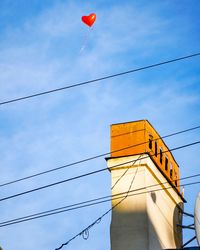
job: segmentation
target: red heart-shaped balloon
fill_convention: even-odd
[[[82,16],[82,21],[87,25],[90,27],[93,25],[96,19],[96,14],[93,13],[87,16]]]

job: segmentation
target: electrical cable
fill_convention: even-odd
[[[94,226],[97,222],[98,221],[99,223],[102,219],[104,217],[109,213],[112,211],[126,199],[130,191],[136,176],[137,175],[138,167],[137,168],[134,174],[128,189],[125,196],[118,202],[108,210],[96,220],[85,229],[81,232],[82,237],[84,234],[84,232],[88,232],[88,236],[89,234],[89,229]],[[67,242],[62,244],[60,247],[55,249],[56,250],[62,249],[61,248],[69,243],[69,241]],[[136,159],[133,164],[131,165],[134,165],[136,161]],[[139,156],[137,160],[141,157]],[[81,233],[77,234],[80,235],[80,234]],[[74,237],[73,238],[74,240]]]
[[[101,222],[101,219],[116,207],[115,205],[114,207],[110,209],[105,213],[86,228],[79,233],[77,234],[66,242],[61,245],[60,247],[55,249],[55,250],[59,250],[70,243],[73,240],[79,236],[83,234],[82,233],[86,230],[88,230],[96,224],[97,224],[96,221],[98,221],[100,219]],[[170,189],[173,187],[169,187],[165,188],[162,188],[148,191],[140,192],[142,193],[132,194],[127,196],[123,196],[126,197],[127,199],[127,197],[139,195],[144,194],[148,194],[146,193],[161,191]],[[179,186],[179,187],[184,186],[189,186],[193,185],[200,184],[200,181],[196,182],[190,183],[188,183],[180,185]],[[119,199],[122,197],[117,197],[119,198],[115,198],[115,199]],[[117,204],[119,205],[118,202]]]
[[[132,148],[135,147],[148,143],[148,141],[144,142],[136,144],[120,149],[105,153],[94,156],[87,158],[74,162],[58,167],[47,170],[42,172],[36,173],[35,174],[20,178],[15,180],[0,184],[0,188],[1,187],[9,185],[29,179],[52,172],[56,171],[73,166],[79,164],[96,159],[102,157],[104,157],[110,154],[122,151],[126,149]],[[194,127],[180,131],[166,135],[165,136],[153,139],[152,141],[163,139],[174,136],[180,134],[195,130],[200,128],[200,125]],[[129,133],[134,133],[138,131],[133,131]]]
[[[192,54],[177,58],[149,65],[133,69],[127,71],[114,74],[98,78],[91,80],[86,81],[62,87],[38,93],[12,99],[6,101],[0,102],[0,105],[3,105],[28,99],[44,95],[49,94],[55,92],[62,91],[64,90],[89,84],[112,78],[117,77],[128,74],[144,70],[156,67],[167,64],[183,60],[198,56],[200,56],[200,52],[199,52]]]
[[[88,176],[99,173],[105,171],[107,171],[108,168],[107,167],[94,171],[90,172],[77,176],[66,179],[56,182],[52,183],[42,186],[29,190],[22,192],[9,196],[1,198],[0,197],[0,202],[10,199],[20,196],[30,193],[38,191],[44,189],[61,184],[71,181]],[[161,152],[164,153],[169,152],[177,150],[188,147],[195,145],[200,143],[200,141],[196,141],[196,142],[191,143],[177,147]],[[131,160],[120,164],[115,165],[108,169],[110,169],[111,170],[116,167],[123,165],[126,163],[131,163],[135,160]],[[141,159],[141,160],[144,159],[151,157],[149,155],[142,158]],[[153,156],[152,154],[151,156]]]
[[[71,208],[78,205],[82,205],[86,203],[95,201],[100,200],[106,197],[101,197],[103,198],[97,198],[92,200],[79,203],[71,205],[70,205],[60,208],[53,209],[48,211],[42,212],[32,215],[25,216],[20,218],[10,220],[5,222],[1,222],[0,225],[5,224],[10,225],[10,223],[13,224],[13,222],[19,221],[21,222],[33,219],[38,218],[39,218],[50,215],[60,213],[60,212],[69,211],[70,209]],[[132,165],[134,165],[136,163],[137,159],[136,159]],[[79,207],[73,209],[81,208],[83,206],[79,206]],[[138,159],[141,158],[141,154],[138,158]],[[113,196],[108,196],[105,198],[111,197]],[[95,203],[91,205],[98,204],[99,203]],[[54,212],[57,211],[59,212],[53,213],[51,212]],[[58,211],[59,210],[61,210],[62,208],[62,211]],[[122,177],[119,178],[119,179],[120,180]],[[114,187],[116,185],[115,183]],[[33,217],[35,218],[30,218]],[[85,206],[87,206],[86,204]],[[67,210],[66,209],[67,207]],[[63,210],[64,209],[66,210]],[[52,214],[49,214],[50,213]],[[38,217],[35,217],[36,216]]]
[[[122,175],[118,178],[116,182],[112,185],[111,189],[112,191],[115,187],[120,181],[127,173],[129,170],[136,162],[137,161],[144,155],[142,154],[138,157],[139,158],[135,160],[130,167],[127,168]],[[140,166],[140,163],[139,164]]]
[[[5,222],[0,223],[1,226],[10,225],[17,223],[18,223],[29,220],[34,219],[35,219],[36,217],[33,218],[33,217],[34,216],[28,216],[18,219],[10,220],[8,223],[8,220],[5,224]],[[87,228],[82,234],[83,238],[86,239],[89,237],[89,231]],[[37,217],[38,218],[45,216],[47,216],[47,214],[41,213],[39,213]],[[134,177],[130,185],[129,190],[130,192],[131,187],[135,177]],[[80,208],[82,207],[76,207],[78,208],[73,208],[75,209]],[[55,213],[63,212],[63,209],[62,211],[57,212]],[[138,158],[139,159],[141,156],[138,157]],[[132,164],[135,165],[133,164],[137,161],[135,160],[136,161]],[[137,172],[138,171],[136,171],[135,176]],[[89,205],[93,205],[95,204],[91,204]],[[50,215],[49,212],[48,215]],[[55,211],[58,209],[54,210]],[[85,206],[87,206],[86,204]],[[67,207],[69,208],[69,206]],[[67,210],[69,211],[69,209]],[[54,212],[53,214],[55,214]],[[44,215],[42,215],[40,214],[42,214]],[[31,219],[30,217],[31,217],[32,217]],[[52,213],[51,214],[52,216]]]
[[[104,203],[110,201],[118,199],[125,197],[123,196],[128,192],[123,192],[112,195],[109,195],[102,197],[97,198],[81,202],[53,209],[33,214],[13,219],[1,222],[0,223],[0,227],[2,227],[14,224],[25,222],[27,221],[45,217],[58,214],[65,212],[74,210],[91,206]],[[131,191],[128,193],[132,193],[140,191],[146,189],[166,184],[170,183],[166,181],[161,183],[149,185],[150,186],[142,187]],[[193,178],[200,177],[200,173],[198,174],[192,175],[176,179],[178,181],[189,179]],[[186,185],[186,186],[191,185],[197,184],[200,182],[191,182],[193,183],[188,183],[179,185],[176,187],[180,187]],[[134,195],[138,195],[142,193],[136,193],[138,194],[134,194]],[[168,188],[175,188],[172,186]],[[163,188],[159,190],[164,190]],[[158,190],[159,189],[156,189],[157,192]],[[175,181],[174,179],[174,181],[171,182],[175,182]],[[131,196],[133,195],[128,195]]]
[[[112,207],[107,211],[100,217],[96,220],[94,225],[98,223],[97,222],[99,223],[102,219],[104,217],[119,205],[127,198],[129,193],[131,189],[136,176],[137,175],[138,167],[137,168],[134,174],[128,189],[125,196],[121,198],[122,199],[118,202]],[[88,232],[88,236],[89,234],[89,229],[93,226],[93,222],[92,225],[88,226],[84,231],[83,230],[81,235],[83,236],[84,234],[84,232]],[[132,164],[133,165],[134,165],[136,161]],[[56,250],[60,249],[59,247],[58,249],[54,249]],[[138,159],[140,158],[139,156]],[[62,249],[62,246],[61,247]]]
[[[137,144],[127,147],[109,152],[101,154],[94,156],[81,160],[64,165],[56,168],[54,168],[41,172],[35,174],[20,178],[15,180],[0,184],[0,187],[6,186],[12,184],[26,180],[32,178],[45,174],[59,170],[76,165],[82,163],[99,158],[105,156],[109,155],[113,153],[121,151],[127,149],[131,147],[135,147],[141,145],[141,144],[145,144],[148,142],[142,142],[144,143]],[[200,125],[189,129],[177,132],[177,134],[182,133],[183,133],[198,129],[200,128]],[[126,133],[120,134],[119,136],[132,133],[140,132],[146,130],[144,129],[139,129],[141,130],[137,130]],[[165,136],[166,137],[174,136],[175,134],[174,132],[173,134]],[[160,137],[159,139],[161,139]]]
[[[18,218],[11,220],[5,221],[0,223],[0,227],[3,227],[28,221],[49,216],[58,214],[82,208],[89,207],[94,205],[101,204],[106,202],[123,198],[126,196],[122,196],[111,199],[103,200],[98,202],[94,202],[92,203],[79,206],[75,206],[77,204],[72,205],[69,205],[63,208],[66,208],[62,210],[60,208],[49,210],[48,213],[44,212],[39,213]],[[200,183],[200,181],[198,181],[196,182],[189,183],[178,185],[177,187],[194,185]],[[170,189],[173,188],[172,186],[170,187],[159,189],[151,190],[151,192],[157,191],[161,191],[166,189]],[[133,196],[141,194],[150,193],[148,192],[141,192],[143,193],[132,194],[128,196]],[[138,190],[133,190],[128,193],[131,193],[136,191]],[[146,187],[140,189],[145,189],[150,187],[148,186]],[[112,195],[115,196],[119,196],[119,194],[115,194],[117,195]],[[56,212],[52,212],[56,210],[60,210]],[[75,207],[71,208],[69,207],[73,206]],[[155,186],[158,185],[160,184],[155,184]],[[122,192],[121,194],[123,194]],[[83,203],[85,203],[84,201]],[[80,203],[76,203],[78,204]],[[42,215],[39,215],[40,214]],[[36,217],[33,217],[34,216]]]

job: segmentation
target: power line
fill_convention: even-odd
[[[59,250],[63,248],[64,246],[68,245],[71,241],[75,239],[79,236],[83,235],[86,230],[88,230],[100,222],[103,217],[113,210],[116,206],[114,206],[114,207],[110,209],[96,220],[86,228],[84,229],[79,233],[74,236],[66,242],[61,245],[60,247],[55,249],[55,250]],[[146,193],[161,191],[170,189],[173,187],[165,187],[167,188],[162,188],[148,191],[140,192],[142,193],[131,194],[130,196],[130,194],[127,196],[123,196],[126,198],[132,196],[134,196],[144,194],[148,194]],[[200,183],[200,181],[196,181],[198,182],[187,183],[177,186],[179,187],[184,186],[188,186],[195,185]],[[121,197],[117,197],[119,198],[115,198],[118,199],[123,198]],[[116,205],[118,204],[119,206],[118,202]],[[146,186],[145,188],[147,188]]]
[[[107,167],[95,171],[89,172],[88,173],[73,177],[49,184],[42,186],[29,190],[15,194],[10,196],[4,197],[0,199],[0,202],[17,197],[34,192],[51,187],[61,184],[71,181],[88,176],[102,172],[107,170]],[[200,143],[200,141],[198,141],[188,144],[173,148],[169,150],[163,151],[162,153],[170,152],[173,151],[188,147],[195,145]],[[110,169],[112,169],[118,166],[124,165],[126,163],[131,163],[135,161],[133,160],[112,166]],[[149,155],[139,159],[145,159],[150,157]],[[152,154],[151,156],[153,156]]]
[[[89,229],[93,227],[95,224],[100,223],[100,222],[102,219],[104,217],[119,205],[126,199],[130,191],[136,176],[138,169],[139,168],[137,168],[134,174],[128,189],[125,196],[118,202],[112,207],[108,210],[101,216],[86,228],[82,231],[79,235],[81,234],[85,240],[86,239],[88,239],[89,235]],[[57,250],[61,249],[64,245],[68,244],[69,240],[68,242],[63,244],[58,248],[54,249]],[[133,165],[134,165],[136,161],[134,161]],[[85,238],[85,233],[87,237]],[[71,239],[75,239],[74,237]]]
[[[135,147],[148,143],[148,141],[144,142],[136,144],[120,149],[105,153],[94,156],[74,162],[58,167],[54,168],[44,171],[31,175],[17,179],[15,180],[0,184],[0,187],[6,186],[12,184],[23,181],[29,179],[34,178],[38,176],[46,174],[66,168],[79,164],[89,161],[99,158],[104,157],[108,155],[113,153],[122,151],[126,149]],[[200,128],[200,125],[180,131],[166,135],[165,136],[153,139],[152,141],[163,139],[174,136],[180,134],[195,130]],[[134,133],[138,131],[139,130],[135,131],[130,132],[130,133]]]
[[[74,210],[91,206],[99,204],[118,199],[125,197],[123,196],[128,192],[123,192],[112,195],[109,195],[102,197],[97,198],[81,202],[65,206],[60,207],[45,211],[29,215],[13,219],[1,222],[0,223],[0,227],[8,226],[14,224],[16,224],[32,220],[41,218],[66,212]],[[132,193],[131,194],[145,189],[154,187],[158,186],[169,183],[167,181],[162,183],[154,184],[133,190],[128,193]],[[176,180],[179,181],[194,178],[199,177],[200,173],[198,174],[183,177]],[[180,185],[178,186],[192,185],[197,184],[197,182],[193,182],[188,184],[188,183]],[[138,194],[134,194],[134,195],[138,195],[142,193],[136,193]],[[175,188],[172,186],[168,188]]]
[[[130,168],[127,168],[122,175],[118,178],[116,182],[112,185],[111,189],[112,191],[115,187],[125,175],[126,175]],[[135,160],[132,164],[132,167],[134,165],[136,161],[141,160],[141,157],[144,155],[142,154],[138,157],[139,158]],[[139,164],[140,166],[140,163]]]
[[[74,204],[59,208],[57,208],[50,210],[34,214],[18,218],[6,221],[0,223],[0,227],[3,227],[8,226],[14,224],[22,223],[28,221],[37,219],[66,212],[83,208],[88,207],[95,205],[104,203],[110,201],[120,199],[124,197],[124,196],[117,197],[114,196],[117,196],[126,194],[127,192],[122,193],[116,194],[112,196],[107,196],[79,203]],[[197,182],[187,183],[179,185],[177,187],[186,186],[198,184],[200,183],[200,181]],[[165,184],[166,183],[162,183],[158,184],[157,184],[141,188],[139,190],[149,188],[153,186],[157,186],[161,184]],[[173,188],[172,186],[170,187],[160,189],[152,190],[150,191],[159,191]],[[107,197],[107,198],[111,197],[115,197],[116,198],[101,200],[103,201],[95,202],[94,203],[93,201],[102,199]],[[135,194],[128,195],[130,196],[141,195],[139,194],[149,193],[149,190],[148,192],[144,192]],[[138,191],[138,189],[137,189],[129,192],[130,193]],[[88,203],[89,202],[93,202],[93,203],[83,205],[81,204]]]
[[[188,59],[193,57],[200,56],[200,52],[198,52],[193,54],[192,54],[177,58],[153,64],[150,65],[137,68],[122,72],[106,76],[78,83],[73,84],[66,86],[42,92],[21,97],[1,102],[0,101],[0,105],[3,105],[28,99],[44,95],[49,94],[55,92],[61,91],[80,86],[85,85],[112,78],[117,77],[128,74],[144,70],[156,67],[167,64],[179,61]]]
[[[33,219],[40,218],[46,216],[48,216],[54,214],[60,213],[66,211],[69,211],[71,207],[72,210],[80,208],[87,206],[92,206],[90,205],[99,204],[97,203],[90,204],[88,205],[80,206],[87,203],[89,202],[87,201],[86,202],[82,202],[77,204],[67,206],[60,208],[55,209],[43,212],[32,215],[27,216],[20,218],[15,219],[5,222],[0,223],[0,227],[6,225],[12,225],[14,223],[18,223]],[[104,198],[97,198],[95,199],[92,200],[95,201],[103,199]],[[137,160],[135,160],[133,164],[133,165],[135,164]],[[79,207],[72,208],[75,206],[76,206],[79,205],[79,206]],[[133,180],[131,183],[130,189],[132,185]],[[108,196],[109,198],[113,196]],[[57,211],[59,210],[63,209],[61,210],[63,211]],[[138,158],[139,159],[141,156],[138,157]],[[52,212],[51,213],[51,214],[48,213]],[[65,210],[63,210],[64,209],[65,207]],[[133,179],[134,181],[134,178]],[[66,209],[67,207],[67,210]],[[55,212],[56,211],[58,212]]]
[[[120,149],[105,153],[94,156],[78,161],[67,164],[56,168],[54,168],[41,172],[31,175],[24,177],[11,181],[1,184],[0,183],[0,187],[6,186],[12,184],[22,181],[39,176],[45,174],[56,171],[61,170],[61,169],[69,167],[82,163],[99,158],[105,156],[106,156],[112,153],[118,152],[131,147],[135,147],[141,145],[141,144],[145,144],[148,142],[142,142],[144,143],[137,144],[127,147]],[[182,133],[197,129],[199,129],[200,128],[200,124],[199,126],[195,127],[182,131],[181,132]],[[137,130],[126,133],[120,134],[120,136],[130,133],[134,133],[146,130],[144,129],[139,129],[141,130]],[[173,135],[167,135],[169,138],[169,136],[173,136],[176,134],[171,134]],[[180,132],[180,131],[178,132],[179,134]]]

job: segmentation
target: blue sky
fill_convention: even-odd
[[[70,1],[35,0],[31,1],[19,0],[1,0],[0,5],[0,101],[40,92],[107,75],[199,52],[200,28],[198,24],[200,9],[199,0],[149,1],[145,0],[131,1]],[[128,75],[28,100],[6,105],[0,107],[0,139],[1,183],[2,183],[109,151],[109,128],[110,124],[141,119],[148,119],[161,136],[199,125],[200,121],[200,57]],[[7,227],[0,228],[0,244],[6,250],[18,249],[25,250],[41,249],[46,250],[54,249],[91,223],[110,207],[110,203]],[[0,221],[50,209],[110,194],[110,172],[103,173],[68,183],[32,194],[2,202],[0,210]],[[106,167],[106,161],[102,158],[26,181],[1,188],[2,197],[83,173]],[[109,229],[110,215],[91,230],[89,239],[85,241],[80,238],[73,241],[66,249],[95,250],[110,249]],[[199,173],[199,145],[174,152],[174,156],[179,164],[182,177]],[[189,143],[200,139],[200,132],[196,131],[167,139],[166,142],[170,148]],[[81,16],[93,12],[97,14],[96,22],[83,51],[80,51],[89,30],[81,21]],[[185,197],[188,202],[184,205],[187,212],[193,213],[195,198],[200,189],[198,185],[185,188]],[[186,230],[183,241],[190,239],[193,234]],[[184,218],[185,223],[191,222],[189,218]]]

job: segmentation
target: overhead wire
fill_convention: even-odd
[[[50,169],[47,170],[42,172],[36,173],[32,175],[26,176],[15,180],[0,184],[0,187],[6,186],[12,184],[19,182],[36,177],[42,175],[52,172],[60,170],[64,168],[66,168],[79,164],[89,161],[105,156],[109,155],[113,153],[121,151],[127,149],[131,147],[135,147],[144,144],[148,143],[146,142],[141,142],[143,143],[133,145],[131,146],[116,150],[105,153],[104,153],[87,158],[74,162],[58,167]],[[200,128],[200,125],[189,129],[177,132],[178,134],[181,133],[187,132],[198,129]],[[141,130],[136,130],[118,135],[118,136],[122,136],[126,134],[134,133],[143,131],[146,129],[139,129]],[[167,135],[167,137],[173,136],[175,135],[174,133],[171,135]]]
[[[102,218],[102,216],[100,217],[91,224],[86,228],[82,230],[82,231],[71,238],[66,242],[61,245],[60,247],[55,249],[55,250],[59,250],[63,248],[64,246],[68,245],[71,241],[75,239],[79,236],[81,236],[84,231],[89,229],[93,227],[94,225],[99,224],[96,222],[100,220],[98,219],[101,218],[101,219],[111,211],[117,206],[114,206],[114,207],[110,209],[105,213],[104,213]],[[173,187],[169,186],[171,187],[162,188],[148,191],[146,191],[139,193],[133,194],[126,196],[128,195],[123,196],[126,198],[132,196],[134,196],[144,194],[148,194],[146,193],[161,191],[170,189]],[[196,182],[189,183],[178,185],[179,187],[184,186],[189,186],[193,185],[200,184],[200,181],[196,181]],[[119,198],[115,198],[115,199],[119,199],[122,197],[117,197]],[[119,205],[118,202],[116,205]],[[147,188],[146,186],[145,188]]]
[[[118,202],[108,210],[96,220],[86,228],[80,233],[77,235],[82,235],[84,239],[85,232],[89,237],[89,229],[94,226],[94,225],[99,223],[103,218],[104,217],[109,213],[112,211],[118,206],[127,198],[129,193],[131,189],[136,176],[137,175],[138,167],[137,167],[132,179],[129,186],[125,196]],[[55,250],[59,250],[64,246],[68,244],[71,240],[67,242],[62,244],[61,246],[55,249]],[[133,162],[132,166],[133,165],[135,164],[138,159],[139,161],[139,159],[141,155]],[[73,238],[74,240],[74,237]]]
[[[53,89],[38,93],[20,97],[13,99],[8,100],[1,102],[0,101],[0,106],[3,105],[28,99],[44,95],[60,91],[66,90],[72,88],[81,86],[86,85],[91,83],[95,83],[101,81],[112,78],[117,77],[128,74],[144,70],[156,67],[167,64],[172,63],[183,60],[189,59],[193,57],[200,56],[200,52],[199,52],[192,54],[176,58],[165,61],[163,61],[153,64],[137,68],[122,72],[106,76],[105,76],[91,80],[81,82],[58,88]]]
[[[25,221],[30,220],[47,216],[54,214],[60,213],[65,211],[69,211],[70,209],[71,208],[78,205],[82,205],[88,202],[87,200],[86,202],[78,203],[79,204],[70,205],[60,208],[53,209],[48,211],[42,212],[35,214],[22,217],[17,219],[13,219],[6,222],[0,222],[0,227],[3,224],[10,225],[10,223],[13,224],[13,222],[18,223]],[[110,197],[112,196],[108,196],[106,197],[105,197],[94,199],[90,201],[88,201],[90,202],[93,201],[101,200],[101,199]],[[117,183],[114,184],[113,187],[114,188],[118,182],[118,181],[122,180],[121,179],[124,175],[118,179]],[[137,159],[131,164],[134,165],[136,163]],[[140,159],[142,155],[141,155],[137,158]],[[81,206],[82,207],[78,207],[75,209],[83,207]],[[59,210],[61,210],[62,208],[62,211],[58,211]],[[56,213],[53,212],[57,211]],[[92,204],[93,205],[97,203]],[[15,222],[18,221],[20,222]],[[64,209],[66,210],[63,210]]]
[[[52,183],[42,186],[29,190],[12,195],[1,198],[0,197],[0,202],[11,199],[17,197],[34,192],[44,189],[61,184],[71,181],[88,176],[99,173],[105,171],[107,171],[108,167],[104,168],[93,171],[80,175],[66,179],[56,182]],[[162,153],[170,152],[173,151],[196,145],[200,143],[200,141],[197,141],[177,147],[167,150],[163,151]],[[109,168],[111,171],[112,169],[125,164],[134,162],[134,160],[130,160],[119,164],[117,164]],[[141,158],[139,159],[145,159],[151,157],[148,155]],[[152,154],[151,156],[153,156]]]
[[[33,178],[56,171],[66,168],[76,165],[93,160],[99,158],[104,157],[110,154],[122,151],[126,149],[133,148],[148,143],[148,141],[147,141],[136,144],[130,145],[130,146],[104,153],[90,157],[74,162],[58,167],[54,168],[27,176],[17,179],[0,184],[0,187],[2,187],[13,184],[19,182],[27,180]],[[153,141],[163,139],[174,136],[180,134],[184,133],[198,129],[200,129],[200,125],[180,131],[169,134],[162,137],[159,137],[152,140]],[[138,130],[130,132],[130,133],[134,133],[139,131]]]
[[[109,195],[81,202],[65,206],[64,206],[41,212],[32,214],[1,222],[0,223],[0,227],[2,227],[20,223],[45,217],[58,214],[65,212],[71,211],[82,208],[89,207],[95,205],[100,204],[114,200],[119,199],[124,197],[124,195],[128,192],[122,192],[113,195]],[[130,191],[131,194],[145,189],[151,188],[169,183],[168,181],[160,183],[149,185],[145,187],[143,187],[136,189]],[[193,178],[200,177],[200,173],[197,174],[188,176],[187,176],[177,179],[176,180],[179,181]],[[198,182],[184,183],[186,184],[177,185],[177,187],[193,185],[200,183],[199,180]],[[161,190],[170,189],[174,188],[174,186],[170,186],[170,187],[159,189],[154,190],[152,191],[157,191]],[[142,193],[138,193],[128,196],[138,195],[143,194],[143,192]],[[174,181],[171,182],[175,182],[175,180]],[[144,192],[147,193],[149,192]]]
[[[63,207],[62,210],[63,211],[57,211],[60,210],[62,209],[59,208],[55,209],[54,209],[50,211],[46,212],[36,213],[38,214],[26,216],[22,218],[15,219],[5,222],[0,223],[0,227],[2,227],[6,225],[10,225],[23,222],[25,221],[34,219],[39,218],[46,216],[49,216],[50,215],[59,213],[64,212]],[[73,205],[65,207],[65,212],[67,207],[69,209],[66,211],[69,211],[71,207],[75,207],[73,206],[75,205]],[[130,191],[132,184],[134,180],[134,177],[129,188],[129,192]],[[133,162],[132,166],[133,165],[136,163],[137,159]],[[75,209],[83,207],[81,206],[77,207]],[[139,159],[141,156],[141,155],[137,158]],[[136,171],[135,176],[137,172],[138,171]],[[87,202],[83,202],[85,203],[89,203]],[[83,203],[79,203],[82,205]],[[91,204],[89,205],[93,205],[95,204]],[[84,238],[84,234],[83,232],[83,236]],[[51,212],[51,214],[48,213]],[[86,204],[85,206],[87,206]],[[73,209],[75,208],[71,208]],[[121,177],[120,178],[121,180]],[[56,211],[58,212],[55,212]]]
[[[140,155],[139,155],[138,159],[135,160],[130,167],[129,166],[116,181],[112,186],[111,189],[112,191],[115,187],[127,173],[130,169],[136,162],[137,161],[144,155],[142,154]],[[139,164],[140,166],[140,163]]]
[[[104,217],[114,209],[118,206],[127,198],[129,193],[131,189],[136,176],[138,171],[138,167],[137,167],[132,179],[129,186],[125,196],[121,198],[121,200],[115,204],[115,205],[108,210],[101,216],[96,220],[94,224],[92,222],[92,225],[88,226],[83,232],[82,230],[82,234],[81,234],[85,240],[84,236],[85,232],[89,237],[89,229],[94,225],[100,223],[103,217]],[[133,165],[135,164],[138,159],[139,161],[140,156],[133,162],[132,166]],[[62,246],[54,250],[58,250],[62,248],[63,247],[63,243]]]

